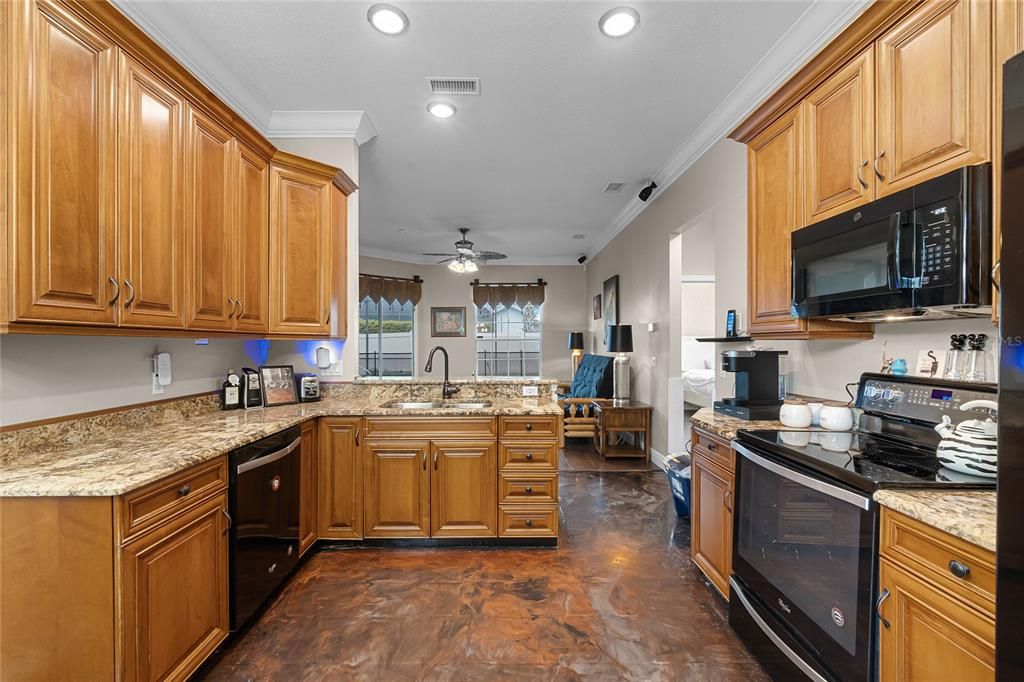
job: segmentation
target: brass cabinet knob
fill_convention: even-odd
[[[525,489],[525,494],[530,495],[528,494],[532,494],[532,486],[527,486]]]
[[[533,524],[533,520],[531,519],[526,519],[525,521],[525,525],[529,527],[531,527]]]
[[[525,455],[525,459],[529,461],[533,459],[533,454],[531,453],[526,453]]]

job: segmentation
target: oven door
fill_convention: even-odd
[[[745,600],[756,602],[769,617],[757,617],[764,632],[797,666],[829,670],[829,677],[844,680],[870,680],[874,666],[874,627],[871,596],[874,592],[877,527],[877,507],[870,497],[834,483],[807,470],[734,442],[737,458],[733,576],[740,583]],[[789,647],[779,643],[781,639],[795,644]]]
[[[895,210],[884,213],[865,207],[865,213],[844,214],[794,233],[792,238],[793,298],[794,313],[800,317],[841,317],[881,311],[906,311],[913,308],[915,232],[913,211]]]

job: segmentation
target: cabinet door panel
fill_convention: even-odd
[[[364,493],[365,497],[364,512],[365,537],[395,537],[412,538],[429,536],[430,516],[428,457],[429,443],[425,441],[403,442],[367,442],[364,446]]]
[[[329,263],[331,208],[330,183],[297,172],[271,166],[271,316],[271,333],[326,334],[329,330],[329,268],[323,264]]]
[[[873,198],[874,175],[870,167],[874,146],[874,100],[873,49],[869,48],[816,89],[803,102],[804,162],[805,194],[807,223],[813,223],[865,203]]]
[[[226,518],[227,493],[220,493],[205,503],[129,543],[122,551],[125,678],[132,680],[186,679],[228,634],[228,548]]]
[[[702,570],[715,587],[728,598],[729,592],[728,579],[731,572],[732,538],[732,523],[731,502],[732,476],[713,463],[698,455],[693,458],[692,482],[691,553],[695,564]]]
[[[319,524],[319,534],[321,538],[344,539],[361,539],[363,535],[363,460],[360,445],[361,418],[322,418],[320,423]]]
[[[229,132],[197,110],[190,108],[188,118],[188,148],[186,194],[188,205],[186,222],[190,256],[189,261],[190,295],[189,328],[229,330],[233,327],[231,298],[233,292],[235,271],[234,264],[242,254],[237,252],[233,211],[234,142]]]
[[[184,328],[184,295],[183,134],[184,100],[142,66],[122,54],[120,66],[121,83],[118,164],[120,190],[119,211],[120,272],[122,288],[121,323],[126,325],[177,328]]]
[[[880,607],[881,615],[890,623],[890,627],[879,626],[880,678],[883,682],[950,679],[979,681],[995,679],[995,629],[994,622],[882,558],[880,562],[879,588],[890,592]]]
[[[879,174],[878,195],[883,196],[960,166],[981,162],[989,158],[991,99],[990,38],[992,9],[990,2],[967,0],[930,0],[877,41],[877,125]]]
[[[13,12],[27,12],[18,52],[28,65],[18,73],[16,100],[17,152],[14,174],[17,183],[14,249],[16,276],[15,318],[21,321],[45,321],[113,325],[118,320],[114,301],[116,270],[116,49],[107,39],[61,9],[47,2],[21,3]]]
[[[239,144],[238,181],[237,244],[234,248],[237,256],[237,281],[234,295],[239,303],[235,318],[235,328],[241,331],[266,332],[269,327],[269,296],[268,292],[269,262],[269,166],[267,162],[244,146]]]
[[[485,442],[431,442],[431,537],[497,537],[497,447],[495,441]]]
[[[791,317],[792,286],[791,247],[791,233],[801,225],[798,109],[793,109],[750,143],[748,154],[749,212],[748,226],[749,294],[749,328],[751,332],[766,331],[802,331],[805,327],[805,321]]]

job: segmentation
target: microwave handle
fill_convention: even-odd
[[[891,215],[889,221],[888,253],[889,265],[889,287],[893,290],[902,289],[901,257],[901,227],[903,212],[896,212]]]

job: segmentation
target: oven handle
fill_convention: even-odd
[[[256,459],[245,462],[237,466],[237,474],[241,474],[280,459],[288,455],[296,449],[301,444],[301,437],[296,439],[286,447],[269,454]]]
[[[867,511],[871,510],[871,499],[840,487],[828,483],[788,468],[756,454],[734,440],[731,445],[739,453],[752,462],[780,476],[834,498],[851,504]]]
[[[816,671],[779,637],[757,612],[751,604],[734,578],[730,577],[729,582],[732,595],[738,598],[741,604],[761,630],[786,657],[812,680],[816,682],[829,682]]]

